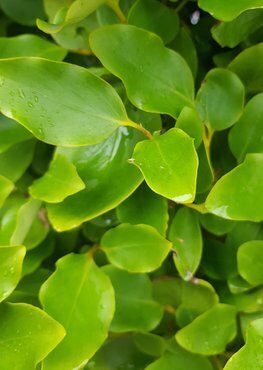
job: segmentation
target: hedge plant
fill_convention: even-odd
[[[0,370],[7,370],[144,370],[263,370],[263,155],[263,0],[42,0],[1,0],[0,59]]]

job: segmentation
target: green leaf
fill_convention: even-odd
[[[131,129],[125,128],[121,128],[114,133],[111,137],[101,144],[79,148],[63,148],[58,149],[58,153],[66,155],[68,159],[76,168],[79,175],[86,185],[85,189],[67,198],[61,204],[50,204],[47,206],[49,218],[56,230],[62,231],[74,228],[82,223],[100,215],[116,207],[134,191],[142,181],[142,177],[138,169],[128,163],[128,159],[132,156],[133,147],[138,140],[142,139],[142,135]]]
[[[162,355],[165,349],[165,342],[163,338],[157,335],[150,333],[136,333],[133,338],[135,344],[138,348],[141,351],[155,357],[158,357]]]
[[[199,214],[199,219],[201,224],[203,228],[211,233],[216,235],[219,236],[227,234],[228,232],[232,230],[235,225],[235,222],[221,218],[212,214]]]
[[[169,238],[172,242],[176,253],[174,256],[174,261],[180,275],[183,279],[187,280],[191,280],[198,267],[201,259],[202,249],[202,237],[197,214],[192,210],[186,207],[182,207],[176,214],[174,218],[170,227],[169,234]]]
[[[199,166],[198,167],[197,179],[196,190],[197,193],[203,193],[207,192],[211,188],[214,178],[214,173],[209,156],[207,149],[204,144],[205,143],[201,143],[201,144],[197,150]]]
[[[108,231],[104,234],[101,241],[101,245],[109,260],[114,266],[121,268],[133,273],[144,272],[149,272],[154,270],[161,266],[162,263],[167,256],[171,248],[172,244],[158,233],[152,226],[142,224],[140,225],[122,224]]]
[[[248,36],[260,28],[263,24],[263,10],[259,9],[249,10],[241,14],[236,18],[229,22],[221,22],[213,26],[211,31],[214,39],[219,43],[221,47],[230,47],[232,48],[238,45],[241,41],[245,40]]]
[[[231,357],[224,368],[224,370],[250,370],[252,365],[254,370],[263,370],[263,360],[262,356],[263,350],[263,319],[259,319],[252,322],[249,326],[247,331],[247,335],[246,344],[235,354]]]
[[[241,245],[238,250],[237,257],[238,269],[241,276],[252,285],[258,285],[263,284],[263,240],[255,240],[253,241],[249,241]]]
[[[205,79],[197,94],[196,101],[197,99],[197,109],[201,118],[205,123],[208,126],[217,131],[223,130],[233,125],[238,119],[242,113],[244,100],[244,87],[239,78],[233,73],[225,69],[217,68],[209,71],[205,77]]]
[[[16,122],[8,118],[3,115],[0,115],[0,153],[3,153],[14,145],[20,142],[25,141],[31,138],[32,136],[29,132]]]
[[[109,276],[112,282],[115,293],[116,307],[115,315],[111,324],[110,330],[114,332],[139,331],[147,332],[153,330],[159,323],[163,314],[163,310],[160,304],[153,300],[152,295],[152,286],[149,277],[145,274],[132,274],[123,270],[120,270],[110,265],[103,267],[103,271]]]
[[[44,17],[44,12],[42,0],[23,0],[23,3],[19,0],[0,0],[0,4],[1,8],[4,12],[6,14],[13,20],[18,23],[27,26],[35,26],[35,22],[37,17]]]
[[[155,227],[160,234],[164,235],[166,231],[168,222],[168,206],[167,202],[164,198],[159,196],[153,192],[143,183],[131,196],[117,207],[117,215],[119,220],[124,223],[139,224],[147,224]]]
[[[0,346],[1,352],[0,367],[3,369],[34,370],[37,364],[45,358],[57,345],[61,341],[65,334],[64,328],[57,322],[44,312],[38,308],[27,304],[22,303],[12,304],[2,303],[0,306],[0,314],[1,318],[0,327]]]
[[[102,80],[81,67],[75,65],[50,61],[36,58],[19,58],[10,60],[0,60],[1,83],[0,88],[1,110],[4,115],[19,122],[39,139],[50,144],[66,146],[75,146],[96,144],[106,139],[119,127],[126,124],[128,119],[124,106],[113,88]],[[58,84],[54,84],[58,77],[61,76]],[[59,106],[54,96],[60,100]]]
[[[240,220],[247,220],[257,222],[263,220],[263,194],[261,190],[263,185],[263,154],[248,154],[244,162],[222,177],[214,186],[208,196],[205,204],[207,209],[214,214],[227,219]]]
[[[191,352],[206,355],[213,355],[224,352],[226,345],[233,340],[236,334],[236,311],[233,306],[222,304],[217,304],[208,311],[198,317],[191,323],[176,333],[176,339],[182,347]]]
[[[203,139],[203,129],[202,122],[198,114],[194,109],[187,107],[185,107],[180,114],[176,122],[176,127],[181,129],[191,137],[194,139],[195,148],[197,149],[200,145]]]
[[[156,34],[162,38],[165,44],[166,44],[173,40],[179,30],[179,19],[177,14],[174,10],[155,0],[137,0],[132,7],[129,13],[128,18],[128,23],[135,26],[148,30]]]
[[[50,164],[49,170],[39,179],[35,180],[31,186],[29,187],[29,191],[32,197],[51,203],[57,203],[62,201],[68,196],[78,192],[85,188],[85,184],[84,183],[79,176],[75,167],[71,162],[69,162],[66,156],[62,154],[56,154],[52,160]]]
[[[228,68],[232,71],[237,74],[244,84],[246,88],[247,93],[259,93],[263,91],[263,67],[261,63],[258,63],[259,60],[262,60],[263,56],[263,43],[259,43],[248,48],[243,51],[229,64]]]
[[[67,53],[67,51],[60,47],[38,36],[31,34],[23,34],[18,36],[12,37],[0,37],[0,58],[27,57],[41,57],[58,61],[63,60]]]
[[[14,188],[14,184],[8,179],[5,177],[0,175],[0,208],[1,208],[7,198]]]
[[[263,126],[262,118],[263,112],[263,92],[253,97],[248,103],[245,108],[244,112],[239,120],[231,130],[229,136],[229,146],[231,150],[240,163],[244,158],[247,153],[263,153],[263,142],[262,138]]]
[[[112,319],[114,310],[114,293],[109,280],[99,268],[95,264],[89,254],[70,254],[60,259],[57,263],[57,269],[47,281],[42,286],[40,292],[40,299],[45,311],[57,320],[65,327],[67,334],[65,338],[45,360],[43,364],[43,370],[71,370],[81,365],[83,366],[98,349],[107,337],[108,328]]]
[[[214,18],[225,21],[230,21],[237,17],[241,13],[249,9],[259,8],[263,8],[262,0],[245,0],[241,1],[237,0],[234,0],[230,2],[227,0],[198,0],[198,4],[200,8],[210,13]]]
[[[188,135],[178,128],[173,128],[162,135],[155,135],[152,140],[144,141],[137,144],[133,154],[134,164],[140,169],[144,176],[147,184],[153,191],[174,201],[180,203],[190,203],[194,201],[195,194],[198,160],[193,141]]]
[[[199,355],[193,354],[186,351],[182,348],[174,341],[169,347],[169,352],[167,351],[162,357],[151,364],[147,366],[145,370],[183,370],[187,369],[196,370],[212,370],[212,367],[208,359]]]
[[[102,27],[92,32],[90,39],[90,44],[93,51],[107,69],[121,79],[125,86],[130,101],[137,107],[149,112],[166,113],[176,118],[185,105],[193,108],[193,97],[194,91],[193,78],[190,69],[182,57],[177,53],[164,47],[163,43],[159,37],[145,30],[137,28],[133,26],[121,25],[115,25]]]
[[[24,257],[26,253],[26,248],[23,246],[1,246],[0,249],[0,302],[10,295],[17,285],[21,277],[22,266]]]

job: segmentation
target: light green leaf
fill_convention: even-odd
[[[142,139],[142,135],[131,129],[125,128],[121,128],[114,133],[111,137],[101,144],[79,148],[63,148],[58,149],[58,153],[66,155],[69,161],[73,163],[86,186],[84,190],[67,198],[61,204],[50,204],[47,206],[49,219],[55,228],[60,231],[71,229],[79,225],[83,222],[94,218],[116,207],[134,191],[142,181],[142,177],[138,169],[128,163],[128,159],[132,156],[132,152],[135,144],[138,140]]]
[[[67,334],[64,339],[46,359],[43,364],[43,370],[71,370],[85,364],[94,354],[102,344],[107,336],[108,328],[112,319],[114,310],[114,293],[109,280],[93,261],[91,255],[87,254],[70,254],[60,259],[57,263],[57,269],[47,281],[42,286],[40,292],[40,299],[45,311],[57,320],[65,327]]]
[[[199,147],[203,139],[203,129],[202,122],[198,114],[194,109],[187,107],[185,107],[180,114],[176,122],[176,127],[181,129],[191,137],[194,139],[195,148]]]
[[[224,370],[251,370],[251,366],[253,366],[253,370],[263,370],[263,319],[259,319],[252,322],[248,328],[247,333],[247,337],[246,344],[235,354],[231,357],[224,368]]]
[[[132,274],[123,270],[120,270],[110,265],[103,267],[103,271],[109,276],[112,282],[115,293],[116,305],[116,311],[111,325],[110,330],[114,332],[139,331],[147,332],[153,330],[159,323],[163,314],[163,310],[160,304],[153,300],[152,295],[152,286],[149,277],[145,274]]]
[[[0,314],[1,318],[0,325],[0,347],[1,353],[0,364],[0,368],[7,370],[11,369],[22,370],[34,370],[37,364],[45,358],[57,345],[61,341],[65,334],[64,328],[57,322],[43,311],[36,307],[22,303],[12,304],[2,303],[0,306]]]
[[[240,163],[247,153],[263,153],[263,122],[262,118],[263,112],[263,92],[253,97],[248,103],[245,108],[244,112],[239,120],[231,130],[229,136],[229,145],[231,150]]]
[[[0,302],[10,295],[17,285],[21,277],[22,266],[24,257],[26,253],[26,248],[23,246],[1,246],[0,249]]]
[[[259,8],[263,8],[263,4],[262,0],[234,0],[230,1],[226,0],[198,0],[198,4],[200,8],[210,13],[214,18],[225,21],[230,21],[237,17],[240,14],[246,10],[251,9]]]
[[[242,83],[236,75],[225,69],[217,68],[209,71],[205,77],[205,79],[197,94],[196,101],[197,99],[197,109],[201,118],[206,125],[217,131],[223,130],[233,125],[237,121],[241,114],[243,109],[245,89]]]
[[[114,266],[121,268],[133,273],[153,271],[159,267],[167,256],[172,246],[172,244],[158,233],[152,226],[142,224],[140,225],[122,224],[108,231],[104,234],[101,241],[101,245],[109,260]]]
[[[259,93],[263,91],[263,68],[262,63],[258,63],[259,60],[262,60],[263,56],[263,43],[259,43],[248,48],[244,50],[229,64],[228,68],[232,71],[237,74],[244,84],[248,93]]]
[[[118,218],[121,222],[135,224],[147,224],[155,227],[160,234],[164,235],[166,231],[168,222],[168,207],[167,200],[153,192],[143,183],[131,196],[117,207],[117,214]]]
[[[174,256],[174,261],[180,275],[184,280],[191,280],[198,267],[201,259],[202,251],[202,237],[197,214],[192,210],[186,207],[182,207],[177,212],[174,218],[170,227],[169,234],[169,238],[172,242],[176,253]]]
[[[141,351],[152,356],[157,357],[161,356],[163,353],[165,349],[165,339],[160,336],[150,333],[136,333],[133,338],[135,344],[138,348]]]
[[[162,38],[165,44],[166,44],[173,40],[179,30],[179,19],[177,14],[174,10],[155,0],[137,0],[132,7],[129,13],[128,18],[128,23],[135,26],[148,30],[156,34]]]
[[[263,195],[262,191],[263,181],[263,154],[248,154],[244,162],[222,177],[214,186],[208,196],[205,204],[207,209],[214,214],[227,219],[240,220],[246,220],[258,222],[263,220]]]
[[[85,188],[85,184],[84,183],[79,176],[75,167],[67,158],[64,154],[56,154],[52,160],[50,164],[49,170],[39,179],[35,180],[31,186],[29,187],[29,191],[32,197],[51,203],[57,203],[63,201],[67,197],[72,194],[76,193]]]
[[[235,225],[234,221],[224,219],[209,213],[205,214],[203,214],[199,213],[199,219],[201,224],[203,228],[211,233],[216,235],[219,236],[227,234],[228,232],[232,230]]]
[[[258,285],[263,284],[263,240],[252,240],[254,241],[249,241],[241,245],[238,250],[237,257],[238,269],[241,276],[252,285]]]
[[[176,333],[176,339],[182,347],[191,352],[206,355],[213,355],[224,352],[226,345],[234,339],[237,328],[235,314],[236,316],[236,311],[234,307],[226,304],[217,304],[208,311],[198,317],[191,323]]]
[[[0,175],[0,208],[1,208],[7,198],[14,188],[14,184],[8,179],[5,177]]]
[[[66,50],[46,40],[36,35],[30,34],[23,34],[18,36],[12,37],[0,37],[0,58],[4,58],[23,57],[23,56],[30,57],[41,57],[58,61],[63,60],[67,53]]]
[[[176,118],[184,106],[193,107],[193,101],[194,87],[192,74],[188,66],[182,57],[177,53],[164,47],[163,43],[159,37],[145,30],[137,28],[133,26],[121,25],[115,25],[111,26],[104,26],[92,32],[90,38],[90,44],[93,51],[107,69],[121,79],[125,86],[129,98],[134,105],[139,108],[149,112],[166,113]]]
[[[14,145],[20,142],[25,141],[31,138],[32,136],[29,131],[24,128],[15,121],[8,118],[1,114],[0,117],[0,153],[2,153],[7,150]]]
[[[192,203],[195,197],[198,160],[193,141],[188,135],[178,128],[173,128],[162,135],[155,135],[152,140],[144,141],[137,144],[133,153],[134,163],[142,172],[149,187],[157,193],[179,203]]]
[[[20,24],[28,26],[35,26],[35,22],[37,17],[44,17],[44,12],[42,0],[22,0],[24,1],[16,0],[0,0],[0,4],[1,8],[11,19]]]
[[[1,110],[4,115],[19,122],[39,139],[50,144],[68,146],[92,145],[101,142],[111,135],[120,125],[126,125],[128,118],[124,107],[118,95],[110,85],[81,67],[71,64],[56,62],[35,58],[20,58],[9,60],[0,60],[0,67],[1,81],[0,88]],[[60,75],[59,83],[54,83]],[[59,98],[59,104],[56,103]]]
[[[247,37],[258,29],[263,25],[263,10],[259,9],[249,10],[241,14],[236,18],[231,21],[227,22],[221,22],[213,26],[211,31],[214,39],[219,43],[221,47],[230,47],[232,48],[236,46],[242,41],[246,39]]]

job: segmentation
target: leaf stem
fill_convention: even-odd
[[[205,203],[198,204],[192,203],[185,203],[187,204],[183,204],[188,207],[196,210],[202,214],[208,213],[208,212],[205,206]]]
[[[93,257],[96,252],[96,251],[100,249],[100,244],[94,244],[88,251],[87,256],[88,254],[88,257],[94,258]]]
[[[134,122],[130,120],[123,122],[122,123],[123,126],[128,126],[132,127],[136,129],[142,133],[149,139],[153,139],[153,135],[146,129],[140,124]]]
[[[108,3],[107,1],[109,7],[113,10],[119,19],[121,23],[127,23],[127,20],[118,3],[114,1],[109,0]]]
[[[182,0],[180,4],[179,4],[175,10],[177,13],[182,10],[182,9],[186,4],[188,1],[189,0]]]
[[[223,367],[218,357],[219,356],[212,356],[211,359],[213,365],[215,370],[223,370]]]

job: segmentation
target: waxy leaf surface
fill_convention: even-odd
[[[1,208],[7,198],[12,191],[14,187],[14,185],[10,180],[5,177],[1,175],[0,176],[0,208]]]
[[[263,240],[255,240],[253,241],[249,241],[241,245],[238,250],[237,257],[238,269],[241,276],[252,285],[258,285],[263,284]]]

